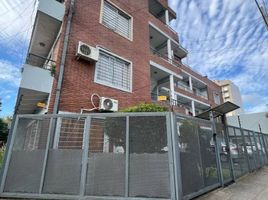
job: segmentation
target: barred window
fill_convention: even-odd
[[[131,36],[131,17],[130,17],[123,12],[118,9],[106,1],[104,1],[103,9],[102,22],[104,25],[116,32],[128,38],[132,37]]]
[[[107,53],[100,50],[100,53],[98,62],[96,63],[95,82],[102,84],[119,89],[126,91],[131,91],[131,67],[130,63],[123,60]]]

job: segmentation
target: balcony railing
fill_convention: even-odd
[[[193,92],[190,87],[181,82],[178,81],[176,85],[177,87],[182,89],[191,93],[193,93]]]
[[[194,93],[195,95],[203,98],[207,100],[208,98],[208,96],[204,94],[199,91],[195,91]]]
[[[181,66],[181,62],[174,58],[172,59],[168,57],[169,56],[163,54],[159,52],[153,48],[152,47],[150,48],[152,53],[157,56],[170,63],[171,64],[176,65],[174,66],[179,67]]]
[[[51,71],[52,71],[56,70],[54,69],[56,64],[56,61],[46,58],[42,56],[30,53],[27,58],[26,60],[26,64],[27,64],[37,67]],[[42,65],[39,64],[41,59],[43,63]]]

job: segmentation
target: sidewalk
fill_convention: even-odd
[[[225,188],[214,191],[204,195],[196,199],[197,200],[267,200],[268,198],[268,167],[266,166],[256,172],[253,173],[241,178],[235,183]]]

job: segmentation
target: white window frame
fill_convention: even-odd
[[[121,36],[131,41],[133,41],[133,17],[122,9],[109,0],[101,0],[100,18],[100,24],[101,24],[114,32],[115,32]],[[103,15],[104,1],[108,2],[110,4],[115,7],[115,8],[119,10],[130,18],[130,33],[129,37],[127,37],[119,32],[111,29],[110,27],[103,23]]]
[[[220,93],[216,92],[213,92],[214,103],[218,105],[222,104],[221,103],[221,98]],[[215,102],[218,100],[220,102]],[[219,99],[216,99],[217,98]]]
[[[97,80],[97,72],[96,74],[97,68],[97,64],[95,64],[94,81],[96,83],[109,87],[123,91],[131,93],[132,91],[133,85],[132,87],[133,79],[133,67],[132,62],[116,54],[112,53],[112,52],[100,47],[96,47],[98,48],[98,51],[103,51],[103,52],[115,57],[124,61],[128,63],[129,63],[130,71],[130,75],[129,79],[130,83],[130,88],[129,90],[119,87],[113,85],[103,81]]]

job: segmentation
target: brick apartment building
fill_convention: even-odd
[[[118,100],[119,109],[135,105],[141,102],[157,102],[159,96],[167,96],[167,101],[179,112],[190,115],[194,115],[222,103],[221,88],[206,77],[201,75],[182,63],[182,59],[187,56],[187,51],[181,46],[178,35],[169,25],[170,21],[176,19],[176,14],[168,5],[168,0],[78,0],[72,6],[71,1],[39,0],[33,31],[26,61],[22,71],[22,78],[17,101],[15,113],[19,114],[42,113],[59,111],[64,112],[80,113],[82,109],[91,109],[98,106],[98,97],[105,97]],[[90,46],[97,56],[96,61],[77,56],[77,51],[80,47],[79,42]],[[58,106],[54,107],[56,94],[59,98]],[[64,44],[68,44],[65,52]]]

